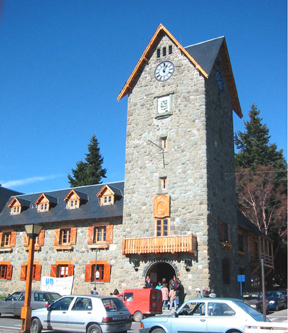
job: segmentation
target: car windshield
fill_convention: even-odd
[[[244,302],[240,301],[235,301],[236,304],[249,315],[255,320],[258,321],[263,321],[263,315],[246,304]]]
[[[266,292],[266,297],[277,297],[276,293],[274,292]]]
[[[260,300],[262,299],[262,295],[258,294],[244,294],[243,297],[244,302],[246,300]]]
[[[14,300],[13,301],[17,300],[22,292],[16,292],[14,293],[11,295],[10,295],[5,299],[8,301]]]
[[[49,296],[50,294],[50,298],[53,302],[54,301],[60,298],[62,296],[60,294],[56,293],[50,293]]]
[[[122,302],[122,301],[117,298],[105,298],[101,300],[107,312],[116,311],[120,311],[127,310],[127,309],[123,303]]]

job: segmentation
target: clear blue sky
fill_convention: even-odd
[[[147,0],[143,1],[131,0],[40,0],[11,0],[1,2],[0,24],[0,124],[0,183],[4,186],[24,193],[41,192],[69,187],[67,175],[79,160],[84,160],[89,142],[94,132],[98,140],[101,153],[104,158],[104,167],[108,169],[106,182],[124,180],[127,97],[117,102],[118,95],[160,23],[164,25],[183,46],[187,46],[224,35],[227,43],[243,115],[242,121],[234,115],[234,131],[244,130],[244,120],[248,120],[248,113],[253,101],[261,111],[260,115],[270,130],[271,143],[276,143],[279,149],[283,149],[287,160],[287,139],[287,9],[285,0],[202,0]]]

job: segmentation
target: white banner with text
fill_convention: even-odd
[[[53,277],[43,276],[41,279],[41,291],[47,291],[56,292],[63,296],[64,295],[70,295],[72,291],[73,280],[73,276],[61,278],[57,278]]]

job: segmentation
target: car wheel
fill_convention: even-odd
[[[157,328],[153,329],[151,333],[165,333],[164,329],[160,328]]]
[[[93,324],[90,326],[89,327],[87,331],[87,333],[102,333],[102,331],[99,325],[95,324]]]
[[[42,330],[42,326],[40,320],[37,318],[33,318],[32,322],[31,323],[30,332],[33,333],[40,333]]]
[[[133,316],[133,318],[135,322],[139,322],[143,319],[143,315],[140,311],[136,311]]]
[[[275,306],[275,311],[279,311],[279,307],[278,302]]]

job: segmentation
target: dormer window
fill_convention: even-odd
[[[26,200],[18,198],[13,198],[9,204],[8,207],[11,208],[10,214],[13,215],[17,215],[19,214],[26,209],[28,209],[30,205],[30,202]]]
[[[121,191],[113,187],[106,185],[104,186],[103,186],[99,193],[97,195],[98,198],[100,198],[100,204],[101,206],[106,205],[113,205],[117,199],[117,198],[122,197],[122,195]]]
[[[82,203],[84,203],[88,201],[88,197],[87,194],[79,192],[80,191],[71,190],[64,199],[65,202],[66,200],[66,208],[69,209],[78,209]]]
[[[49,211],[49,210],[57,205],[57,198],[44,194],[43,192],[38,198],[35,203],[36,206],[37,204],[37,211],[40,212],[45,212]]]

